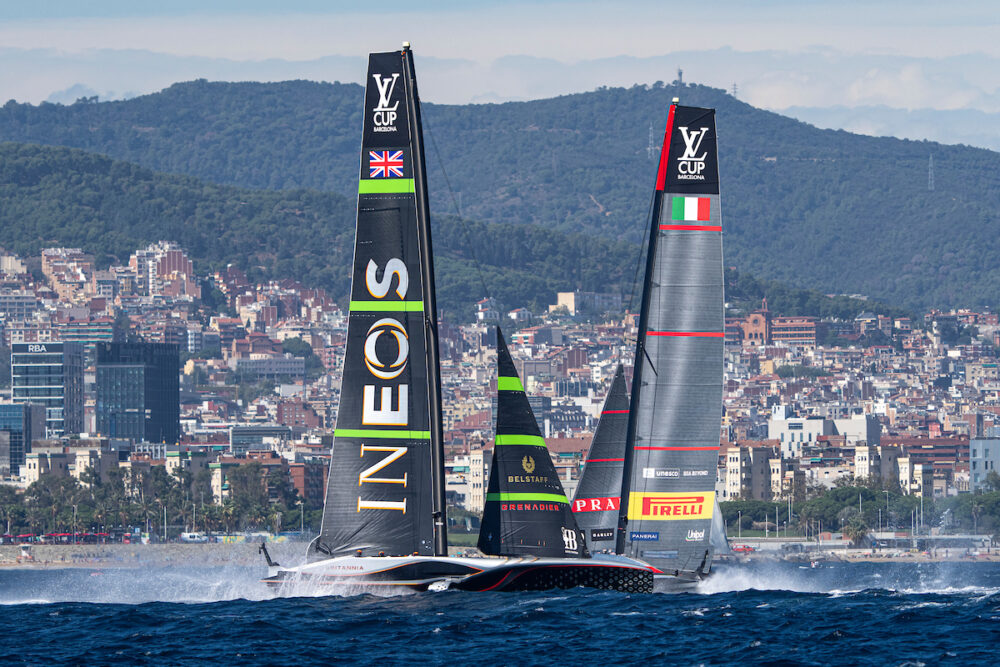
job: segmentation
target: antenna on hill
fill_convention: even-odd
[[[652,122],[649,125],[648,143],[647,150],[647,156],[649,160],[653,160],[655,152],[654,135],[654,130]]]
[[[683,80],[683,70],[679,67],[677,71],[677,76],[676,83],[679,87],[684,85]]]
[[[736,82],[732,83],[731,95],[734,99],[738,97],[738,86]]]
[[[929,155],[928,172],[928,190],[933,192],[935,189],[934,172],[933,155]]]

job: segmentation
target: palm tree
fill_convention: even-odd
[[[227,499],[222,508],[222,519],[226,528],[226,533],[229,534],[232,532],[232,526],[236,513],[236,508],[235,504],[231,499]]]
[[[869,528],[859,516],[855,516],[844,526],[843,531],[844,537],[850,540],[854,546],[861,547],[869,532]]]
[[[282,512],[278,510],[277,506],[272,506],[270,511],[268,517],[272,530],[272,534],[277,535],[281,530]]]
[[[100,529],[105,526],[109,511],[107,503],[103,500],[98,500],[94,505],[93,518],[96,525],[94,527],[96,532],[104,532]]]

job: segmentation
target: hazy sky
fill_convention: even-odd
[[[196,78],[272,80],[292,78],[361,81],[368,51],[396,49],[404,39],[414,44],[424,100],[443,102],[496,101],[542,97],[593,89],[598,86],[671,81],[682,66],[686,80],[731,89],[735,82],[740,98],[764,108],[884,106],[896,108],[1000,111],[1000,7],[996,2],[769,0],[591,2],[466,0],[350,2],[303,0],[278,3],[271,0],[187,0],[152,2],[141,0],[5,0],[0,3],[0,99],[71,101],[82,94],[118,97],[156,91],[174,82]]]

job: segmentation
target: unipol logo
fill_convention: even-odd
[[[686,541],[700,541],[704,540],[705,536],[705,530],[688,530],[687,534],[685,538]]]
[[[576,531],[570,528],[562,527],[562,538],[564,541],[564,547],[567,552],[576,552],[578,549],[578,544]]]
[[[390,106],[390,103],[399,74],[394,72],[390,78],[385,78],[380,74],[373,74],[379,96],[379,102],[373,110],[374,132],[391,132],[396,130],[395,123],[397,118],[398,100]]]
[[[707,151],[699,153],[703,141],[708,131],[709,127],[703,127],[693,130],[687,127],[679,127],[684,144],[683,154],[678,159],[678,178],[689,180],[705,180],[703,173],[706,167]]]

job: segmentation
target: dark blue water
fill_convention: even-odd
[[[273,597],[257,581],[263,570],[248,568],[0,571],[0,664],[343,664],[426,665],[741,664],[869,664],[873,665],[996,664],[1000,661],[1000,564],[840,564],[813,571],[791,564],[777,563],[725,568],[700,594],[629,595],[581,590],[524,594],[443,592],[380,597],[364,594],[317,597]]]

